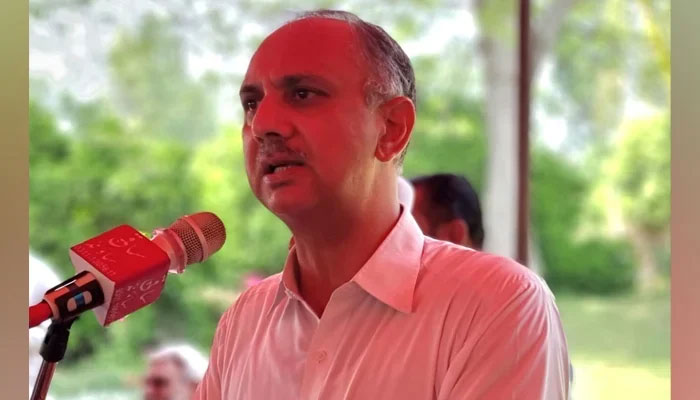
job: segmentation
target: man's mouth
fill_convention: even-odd
[[[299,161],[279,161],[281,162],[266,163],[264,170],[264,174],[266,175],[284,171],[296,166],[304,166],[303,162]]]

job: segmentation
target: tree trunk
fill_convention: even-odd
[[[480,45],[481,56],[484,66],[486,94],[485,103],[485,123],[488,133],[488,141],[485,194],[483,203],[485,228],[487,233],[484,246],[487,251],[514,258],[516,257],[517,196],[517,73],[516,52],[512,45],[490,38],[482,38]]]
[[[643,292],[648,292],[654,289],[658,284],[660,279],[654,250],[657,243],[655,236],[639,228],[633,227],[628,230],[628,232],[636,251],[639,256],[639,263],[636,275],[636,284],[638,289]]]
[[[483,204],[485,229],[487,233],[484,247],[487,251],[514,258],[517,250],[517,172],[518,128],[517,124],[518,70],[516,38],[490,37],[482,25],[482,35],[479,45],[480,56],[483,61],[485,81],[485,125],[487,130],[488,144],[486,174],[486,184]],[[535,76],[544,57],[552,48],[564,18],[577,0],[552,0],[546,10],[543,10],[531,25],[532,29],[530,40],[532,52],[530,74],[530,81]],[[531,236],[528,241],[528,251],[531,255],[528,260],[529,267],[538,273],[542,273],[539,253],[535,241]],[[517,32],[515,15],[500,19],[502,26],[498,31]],[[475,3],[477,9],[487,6],[488,1],[482,0]]]

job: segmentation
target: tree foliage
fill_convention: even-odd
[[[581,235],[579,229],[585,216],[584,207],[586,197],[591,189],[592,182],[572,164],[560,156],[546,149],[538,148],[533,155],[532,188],[533,219],[536,236],[541,245],[544,261],[547,266],[545,277],[553,290],[567,290],[594,293],[612,293],[631,289],[634,285],[635,265],[635,257],[630,245],[623,240]]]
[[[625,107],[630,99],[638,99],[659,107],[667,107],[670,101],[668,88],[670,71],[665,63],[670,60],[667,48],[670,37],[666,34],[670,21],[667,1],[656,2],[638,1],[610,0],[604,2],[580,1],[565,21],[561,34],[556,43],[554,77],[560,95],[558,108],[566,113],[572,133],[570,141],[579,146],[590,140],[607,140],[623,120]]]
[[[211,136],[215,132],[217,88],[216,81],[211,75],[197,82],[189,76],[184,56],[182,39],[172,31],[172,22],[166,19],[149,15],[144,18],[138,31],[134,34],[127,32],[122,33],[110,54],[111,77],[113,81],[114,101],[129,123],[139,130],[159,138],[174,139],[189,143],[195,143]]]
[[[670,130],[668,113],[661,113],[656,115],[627,122],[622,126],[622,134],[608,165],[610,169],[609,181],[603,180],[602,184],[612,185],[612,190],[620,197],[620,206],[623,217],[631,224],[637,225],[650,232],[661,232],[668,228],[670,217]]]

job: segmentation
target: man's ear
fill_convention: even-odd
[[[415,121],[416,112],[412,101],[408,98],[404,96],[399,96],[386,102],[379,107],[384,128],[378,139],[375,155],[380,161],[387,162],[399,156],[408,143]]]
[[[472,245],[469,234],[469,228],[466,222],[458,217],[447,222],[440,224],[436,230],[436,234],[435,238],[464,246],[471,247]]]

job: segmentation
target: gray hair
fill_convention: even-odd
[[[164,345],[151,352],[147,353],[149,362],[153,362],[169,360],[172,361],[181,368],[186,379],[192,382],[197,383],[201,381],[206,371],[208,364],[207,358],[200,352],[192,346],[188,344],[172,344],[168,345]]]
[[[323,18],[340,20],[346,22],[355,30],[361,43],[363,54],[372,72],[366,84],[366,101],[368,105],[375,105],[396,96],[404,96],[410,98],[415,107],[417,103],[415,75],[409,58],[397,42],[382,28],[377,25],[364,21],[354,14],[349,12],[336,10],[317,10],[303,13],[292,21],[314,18]],[[407,150],[408,144],[399,157],[397,165],[401,166]]]

